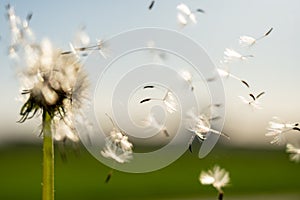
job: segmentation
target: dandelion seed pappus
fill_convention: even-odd
[[[82,137],[81,141],[92,155],[105,165],[117,170],[133,173],[142,173],[154,171],[167,166],[179,158],[183,153],[187,151],[189,142],[195,133],[186,129],[187,112],[192,108],[198,113],[209,105],[225,105],[223,84],[220,76],[216,76],[217,70],[203,48],[192,39],[176,31],[158,28],[142,28],[124,32],[105,40],[105,44],[111,55],[105,59],[98,53],[91,53],[86,60],[86,69],[91,80],[91,87],[94,94],[91,107],[85,111],[94,125],[97,125],[94,132],[90,137],[90,143]],[[205,157],[212,149],[221,135],[224,121],[224,106],[215,106],[215,110],[219,119],[210,121],[205,139],[202,143],[199,152],[199,158]],[[86,128],[78,124],[79,133]],[[207,80],[214,76],[214,80]]]

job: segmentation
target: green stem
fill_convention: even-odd
[[[43,111],[43,193],[42,191],[43,200],[54,200],[54,155],[53,142],[51,130],[51,117],[47,111]]]

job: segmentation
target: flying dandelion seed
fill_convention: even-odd
[[[223,69],[217,68],[217,70],[218,74],[222,77],[230,77],[234,79],[239,81],[247,87],[250,88],[250,87],[247,81],[245,81],[245,80],[238,77],[227,71]]]
[[[130,161],[132,158],[132,151],[126,151],[122,150],[120,146],[119,146],[113,141],[108,141],[110,140],[106,141],[106,144],[104,148],[101,152],[101,154],[103,157],[112,159],[119,163],[121,163],[130,162]]]
[[[230,137],[226,134],[220,131],[215,130],[211,128],[211,121],[219,119],[219,117],[217,116],[213,116],[211,117],[203,113],[203,114],[198,115],[192,110],[188,111],[187,114],[188,118],[187,123],[187,129],[193,133],[194,133],[189,143],[189,147],[190,151],[192,151],[191,148],[192,143],[195,137],[196,137],[201,141],[205,141],[210,133],[219,135],[223,136],[228,139],[230,139]]]
[[[152,9],[155,3],[155,0],[152,0],[149,6],[148,7],[149,10],[153,10]]]
[[[298,163],[300,162],[300,148],[297,148],[293,145],[289,143],[286,146],[286,152],[290,154],[290,160],[295,162]]]
[[[273,120],[269,122],[269,125],[267,129],[269,131],[265,135],[269,137],[273,137],[273,140],[269,143],[274,144],[282,144],[286,142],[286,139],[285,134],[290,131],[297,130],[295,131],[300,131],[299,127],[299,123],[287,123],[281,122],[280,118],[274,117],[273,116]]]
[[[7,14],[7,18],[9,22],[11,39],[9,50],[9,54],[11,58],[16,59],[18,59],[18,55],[17,51],[26,45],[29,45],[29,43],[34,41],[34,35],[30,27],[29,28],[29,23],[32,17],[32,13],[28,14],[26,19],[22,21],[22,19],[18,16],[15,13],[14,7],[9,4],[6,6]]]
[[[96,42],[96,46],[98,49],[99,54],[105,59],[107,59],[109,56],[109,52],[107,46],[107,45],[104,40],[100,39],[97,39]]]
[[[158,122],[156,118],[155,118],[153,113],[150,113],[147,117],[145,121],[144,121],[146,126],[151,127],[155,129],[160,131],[160,132],[164,133],[166,137],[169,137],[170,136],[168,132],[166,127]]]
[[[178,13],[177,15],[177,19],[180,25],[181,24],[183,26],[187,25],[188,21],[187,20],[183,15],[184,14]]]
[[[185,4],[181,3],[182,4],[177,5],[177,10],[180,12],[177,15],[177,19],[180,25],[184,26],[188,24],[189,20],[190,21],[195,24],[197,23],[197,21],[195,13],[199,12],[201,13],[205,13],[204,10],[200,9],[196,9],[195,11],[191,11],[189,7]]]
[[[158,98],[146,98],[140,101],[140,105],[141,104],[151,101],[162,101],[166,107],[167,111],[172,114],[173,113],[177,111],[177,103],[175,98],[172,92],[168,90],[167,91],[165,95],[162,99]],[[151,88],[155,88],[155,86],[151,85],[149,86],[144,86],[144,89]]]
[[[132,152],[130,151],[124,151],[117,145],[114,142],[110,141],[106,141],[106,144],[104,148],[101,152],[101,154],[103,157],[112,159],[119,163],[121,163],[130,162],[130,161],[132,158]]]
[[[113,124],[113,128],[106,140],[106,144],[104,148],[101,152],[102,156],[113,159],[114,160],[119,163],[123,163],[128,162],[132,159],[132,151],[133,145],[132,143],[128,141],[128,136],[121,130],[116,126],[111,117],[106,114],[109,118],[112,124]]]
[[[74,46],[71,42],[70,45],[70,51],[65,51],[60,53],[63,55],[73,54],[79,59],[81,59],[83,57],[87,57],[92,53],[96,51],[105,59],[107,59],[109,55],[107,47],[107,45],[104,40],[97,39],[95,45],[86,46],[78,47],[74,47]]]
[[[105,183],[108,183],[110,180],[112,176],[113,172],[113,170],[111,170],[108,174],[105,180]]]
[[[145,89],[149,88],[152,89],[156,87],[152,85],[148,85],[143,87]]]
[[[84,26],[83,26],[79,29],[80,30],[76,32],[74,40],[74,45],[77,46],[88,46],[90,43],[90,38],[86,31],[86,27]]]
[[[261,105],[260,107],[260,102],[258,100],[261,96],[265,94],[265,92],[262,92],[257,95],[256,96],[251,93],[249,94],[250,100],[242,96],[238,96],[241,100],[244,103],[249,105],[253,108],[258,109],[262,109]]]
[[[226,48],[224,52],[224,63],[227,63],[235,61],[247,60],[250,57],[255,57],[252,55],[243,55],[232,49]]]
[[[194,92],[193,79],[192,74],[188,71],[186,70],[184,70],[179,73],[182,78],[187,82],[192,92],[193,90]]]
[[[222,188],[227,186],[229,184],[230,180],[229,172],[228,172],[224,169],[223,169],[216,165],[217,166],[214,166],[212,170],[205,171],[201,171],[199,178],[200,183],[204,185],[211,185],[218,191],[219,195],[218,194],[218,199],[221,200],[223,199],[224,192],[223,192]]]
[[[251,47],[252,46],[259,40],[263,39],[264,38],[270,34],[272,32],[273,28],[269,29],[263,36],[256,38],[254,38],[250,36],[241,36],[239,39],[239,41],[240,45],[245,46]]]

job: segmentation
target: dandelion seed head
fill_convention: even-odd
[[[40,109],[49,112],[53,116],[58,115],[62,110],[70,112],[77,109],[80,109],[85,102],[86,96],[80,95],[88,92],[88,80],[83,71],[82,66],[74,55],[61,55],[59,50],[53,48],[49,40],[43,40],[39,46],[37,45],[33,48],[29,46],[25,46],[27,52],[26,56],[32,58],[27,60],[27,68],[23,69],[22,77],[24,84],[22,87],[29,91],[26,95],[29,96],[25,105],[34,105]],[[78,141],[77,137],[76,137],[71,134],[66,134],[66,137],[74,141]],[[68,130],[65,128],[56,128],[60,133],[63,130]],[[80,88],[76,88],[80,80]],[[71,98],[75,106],[71,106]],[[28,109],[27,112],[31,112],[33,110]],[[67,107],[73,107],[71,109],[67,109]],[[71,131],[67,131],[65,133],[71,133]],[[27,54],[33,55],[34,56],[27,56]],[[59,124],[63,127],[62,123],[57,123]],[[73,127],[70,127],[72,131]]]
[[[54,49],[53,51],[52,45],[49,39],[43,39],[41,43],[41,48],[42,54],[40,56],[40,64],[43,69],[41,70],[51,70],[51,68],[53,64],[53,57]]]
[[[35,90],[41,90],[42,95],[44,100],[45,100],[46,104],[51,106],[56,104],[59,98],[58,94],[47,85],[44,85],[40,88],[35,88]],[[37,95],[38,97],[38,94]]]
[[[75,128],[73,128],[73,126],[67,123],[70,123],[70,121],[68,122],[65,121],[65,117],[64,119],[58,118],[60,117],[56,117],[53,119],[52,128],[54,135],[54,139],[58,141],[66,140],[64,139],[67,138],[74,142],[79,142],[79,138],[76,132]]]
[[[40,116],[39,113],[48,113],[51,118],[51,126],[54,135],[54,139],[59,140],[69,139],[74,142],[79,142],[76,130],[74,126],[75,116],[83,115],[82,109],[88,101],[88,91],[89,81],[84,71],[83,65],[79,61],[77,57],[72,54],[63,55],[61,50],[54,47],[49,39],[45,38],[41,42],[35,41],[34,35],[29,25],[32,14],[27,15],[26,20],[22,21],[15,13],[13,7],[7,5],[7,11],[11,32],[10,56],[15,55],[18,59],[16,64],[22,65],[17,77],[20,77],[21,87],[21,94],[23,95],[24,103],[20,112],[21,118],[18,122],[22,122],[35,116]]]

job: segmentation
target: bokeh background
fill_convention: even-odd
[[[56,199],[162,199],[166,198],[193,199],[214,199],[216,193],[212,188],[199,185],[198,178],[200,171],[218,164],[230,171],[232,183],[226,190],[226,199],[268,199],[300,199],[299,165],[290,162],[283,146],[276,146],[269,144],[271,138],[265,137],[266,127],[274,115],[288,121],[299,121],[300,99],[298,88],[300,84],[299,73],[300,16],[299,12],[300,2],[296,0],[263,0],[228,0],[224,1],[210,0],[195,1],[191,0],[179,1],[167,0],[163,1],[157,0],[152,10],[148,11],[149,0],[103,1],[37,1],[4,1],[0,3],[0,85],[1,96],[0,106],[0,199],[41,199],[41,163],[42,159],[41,140],[38,136],[39,121],[34,120],[21,124],[16,123],[21,103],[15,100],[19,94],[19,86],[14,67],[8,57],[9,35],[9,25],[5,16],[5,5],[9,3],[14,6],[18,15],[24,19],[29,12],[33,13],[31,25],[38,40],[47,37],[57,46],[66,49],[79,28],[85,26],[91,39],[105,39],[124,31],[142,27],[160,27],[176,30],[192,38],[204,48],[217,67],[223,58],[224,48],[233,48],[246,54],[253,54],[254,58],[231,65],[231,72],[247,80],[251,86],[250,91],[234,79],[224,80],[226,99],[226,111],[224,131],[232,137],[230,141],[221,139],[214,150],[205,158],[200,161],[195,153],[187,153],[180,159],[167,168],[148,174],[128,174],[114,171],[110,184],[103,183],[110,170],[95,159],[81,146],[74,149],[70,145],[67,149],[67,162],[63,162],[56,150]],[[186,3],[191,8],[202,8],[206,13],[197,15],[198,23],[189,25],[181,29],[176,20],[177,11],[176,6],[182,2]],[[238,95],[246,95],[250,92],[257,93],[265,90],[266,94],[261,100],[263,110],[253,110],[240,102]],[[240,47],[238,43],[239,36],[244,35],[259,37],[271,27],[275,28],[270,35],[249,49]],[[299,142],[294,138],[295,143]]]

